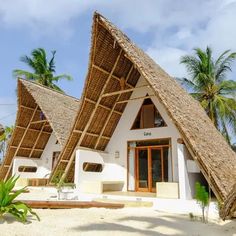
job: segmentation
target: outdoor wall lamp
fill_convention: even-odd
[[[119,151],[115,151],[115,158],[119,158],[120,156],[120,155]]]

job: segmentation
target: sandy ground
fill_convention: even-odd
[[[69,235],[73,236],[84,235],[91,235],[96,236],[103,235],[110,235],[114,236],[119,235],[145,235],[149,236],[154,235],[194,235],[215,236],[219,235],[223,236],[232,235],[236,235],[236,221],[229,221],[221,222],[213,221],[207,224],[197,221],[191,221],[188,216],[158,212],[150,208],[126,208],[114,210],[100,208],[93,208],[89,209],[80,209],[58,210],[36,210],[42,220],[39,222],[31,218],[29,223],[25,225],[19,222],[14,221],[11,217],[7,216],[5,221],[0,223],[0,236],[62,236]]]

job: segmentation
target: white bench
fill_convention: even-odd
[[[178,199],[179,197],[179,184],[176,182],[156,182],[156,197],[159,198],[171,198]]]
[[[123,187],[124,183],[124,181],[106,181],[100,180],[102,181],[82,181],[84,182],[80,185],[80,189],[79,190],[83,193],[92,193],[101,194],[105,191],[121,191]]]

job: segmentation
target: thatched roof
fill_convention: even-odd
[[[134,88],[141,74],[144,77],[156,96],[163,105],[182,136],[186,145],[206,178],[210,184],[217,198],[222,202],[226,201],[230,192],[236,182],[236,155],[229,146],[221,135],[216,129],[200,105],[170,76],[145,53],[140,49],[124,34],[115,26],[102,16],[95,12],[92,33],[92,43],[88,73],[81,101],[81,108],[78,113],[72,132],[60,156],[60,160],[54,173],[59,169],[64,170],[68,180],[73,180],[74,158],[76,146],[86,147],[99,150],[104,150],[110,139],[125,108],[127,102],[120,102],[130,98],[132,91],[128,89],[126,93],[118,94],[121,89],[120,81],[126,79],[126,84],[125,89]],[[104,94],[115,92],[113,96],[104,96]]]
[[[18,93],[18,111],[14,130],[10,141],[7,150],[0,172],[0,179],[8,178],[11,170],[12,161],[15,156],[20,156],[34,158],[40,158],[45,147],[52,132],[54,133],[62,147],[65,145],[65,142],[69,135],[79,108],[79,100],[41,85],[37,83],[19,79],[17,91]]]

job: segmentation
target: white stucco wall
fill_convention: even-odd
[[[123,168],[122,168],[114,163],[109,163],[110,158],[112,158],[112,155],[103,152],[99,152],[81,149],[78,149],[76,152],[75,173],[74,183],[76,184],[76,187],[80,189],[80,187],[83,183],[85,181],[103,181],[101,180],[110,181],[119,181],[120,177],[123,173]],[[83,170],[83,163],[85,163],[86,162],[93,163],[102,164],[103,168],[102,172],[87,172]]]
[[[185,164],[187,169],[186,184],[186,197],[187,199],[191,199],[195,197],[195,186],[196,182],[199,182],[204,185],[206,184],[206,181],[198,166],[194,160],[192,158],[189,152],[186,147],[187,146],[184,146],[184,150]]]
[[[22,178],[49,178],[50,172],[51,174],[53,152],[60,151],[61,151],[61,147],[60,143],[56,144],[57,139],[54,133],[52,133],[44,150],[40,159],[32,158],[20,157],[18,156],[14,158],[13,163],[13,169],[12,174],[18,176]],[[37,167],[37,171],[35,173],[23,172],[19,172],[18,169],[21,166],[32,166]]]
[[[109,142],[104,153],[100,153],[86,150],[77,150],[76,155],[75,178],[75,182],[78,188],[83,181],[115,180],[124,181],[123,191],[135,189],[134,168],[134,153],[131,149],[129,153],[129,177],[128,175],[129,182],[129,186],[127,186],[127,154],[127,146],[128,142],[143,140],[170,138],[171,140],[171,149],[172,163],[170,157],[168,159],[168,177],[169,181],[178,182],[179,184],[179,195],[181,199],[191,199],[193,196],[193,188],[195,181],[195,174],[189,173],[187,163],[190,154],[186,151],[184,145],[177,143],[177,140],[182,137],[172,121],[169,117],[165,109],[156,96],[152,96],[151,99],[168,126],[165,127],[131,130],[131,128],[138,113],[142,105],[144,98],[147,94],[151,96],[153,92],[147,85],[146,81],[141,77],[136,85],[137,89],[132,94],[131,99],[138,98],[134,100],[129,101]],[[104,170],[100,173],[84,172],[82,168],[84,162],[102,163],[104,166]],[[193,170],[197,170],[196,166],[191,163]],[[151,135],[143,135],[148,132]],[[117,158],[117,153],[119,153],[119,158]],[[172,174],[172,166],[173,168],[173,177]]]
[[[110,162],[116,164],[117,168],[122,168],[122,172],[120,172],[120,179],[124,180],[125,182],[124,190],[128,189],[127,188],[127,142],[130,141],[145,140],[165,138],[171,138],[171,147],[173,166],[173,174],[174,172],[173,181],[178,182],[178,173],[177,150],[177,139],[181,137],[178,131],[167,114],[165,109],[154,95],[151,99],[165,121],[168,127],[164,127],[147,129],[131,130],[132,125],[137,115],[142,104],[144,99],[138,99],[129,101],[120,120],[106,149],[107,152],[113,154],[110,158]],[[138,98],[146,96],[146,94],[153,95],[152,90],[148,87],[142,87],[134,91],[131,98]],[[144,79],[140,78],[138,82],[136,87],[140,87],[144,85],[147,85]],[[115,158],[114,154],[117,150],[120,154],[120,158]],[[145,131],[147,133],[151,133],[151,136],[144,136]],[[132,177],[131,175],[128,182],[132,181]]]

